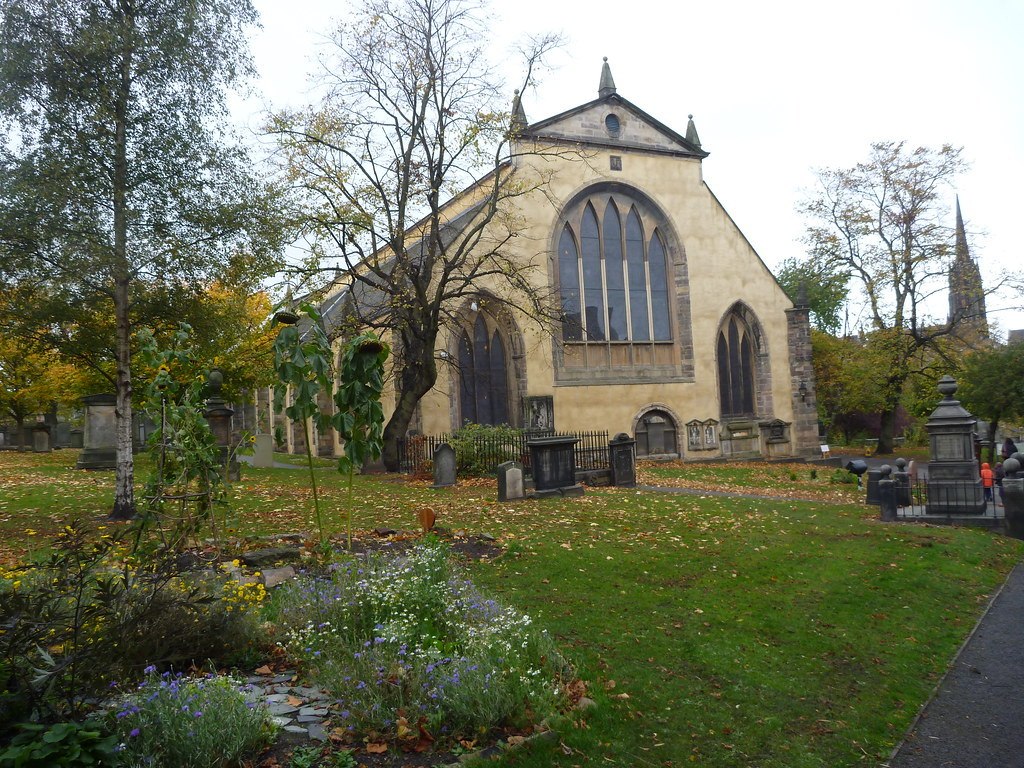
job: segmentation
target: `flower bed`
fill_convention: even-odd
[[[284,588],[280,599],[280,621],[286,628],[286,650],[300,660],[313,681],[337,698],[342,725],[353,738],[370,734],[395,739],[421,751],[435,741],[448,744],[474,739],[502,726],[526,727],[561,708],[570,671],[548,634],[535,628],[528,616],[484,597],[452,567],[446,545],[429,540],[402,557],[390,557],[376,554],[335,565],[328,577],[304,579]]]

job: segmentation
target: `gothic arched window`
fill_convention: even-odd
[[[755,384],[756,372],[754,364],[754,346],[751,331],[739,316],[734,313],[727,318],[719,332],[717,343],[717,359],[721,412],[723,416],[753,416],[755,412]]]
[[[478,314],[471,330],[466,328],[461,331],[458,346],[460,413],[462,423],[497,425],[508,423],[508,380],[505,345],[497,328],[489,325],[482,314]]]
[[[665,243],[654,216],[625,195],[604,193],[592,196],[565,216],[558,244],[559,283],[562,311],[562,334],[564,342],[659,342],[672,340],[669,276]]]

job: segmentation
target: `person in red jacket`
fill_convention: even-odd
[[[980,472],[981,477],[984,490],[984,497],[986,502],[991,501],[993,495],[992,491],[994,482],[994,473],[987,462],[982,464]]]

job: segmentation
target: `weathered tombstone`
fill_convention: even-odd
[[[85,407],[85,415],[83,439],[83,448],[76,463],[76,468],[89,470],[112,469],[116,468],[116,447],[117,443],[116,422],[116,396],[111,394],[98,394],[85,397],[81,400]]]
[[[1020,477],[1021,463],[1016,457],[1020,454],[1014,454],[1014,457],[1009,458],[1004,462],[1003,467],[1006,474],[1003,480],[1005,526],[1007,535],[1020,539],[1024,539],[1024,477]]]
[[[437,488],[451,486],[456,483],[456,457],[455,452],[451,445],[446,442],[442,442],[435,449],[433,455],[433,487]]]
[[[635,487],[636,481],[635,446],[636,441],[626,433],[619,433],[609,442],[609,448],[612,478],[612,485],[624,487]]]
[[[555,436],[531,439],[527,443],[531,457],[531,467],[537,496],[566,495],[583,495],[583,488],[575,482],[575,447],[580,438],[572,436]]]
[[[938,390],[944,397],[932,413],[926,425],[930,442],[930,460],[928,468],[928,499],[925,514],[980,514],[987,508],[974,449],[974,433],[976,420],[953,396],[957,390],[957,382],[948,375],[939,379]]]
[[[33,451],[37,453],[45,453],[52,452],[49,427],[43,423],[38,423],[33,429]]]
[[[896,468],[892,476],[895,485],[896,503],[898,507],[907,507],[912,505],[912,499],[910,475],[906,470],[907,463],[905,459],[901,458],[897,458],[895,462]]]
[[[273,466],[273,436],[267,432],[255,435],[254,443],[253,466],[261,468],[268,468]]]
[[[497,471],[498,485],[498,502],[505,502],[523,499],[525,495],[523,469],[521,463],[510,461],[498,465]]]
[[[897,511],[895,487],[895,482],[891,478],[892,468],[887,464],[881,466],[879,470],[878,491],[880,514],[880,519],[884,522],[894,522],[897,518]]]

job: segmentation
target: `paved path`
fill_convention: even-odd
[[[1023,563],[1017,565],[958,655],[932,700],[926,705],[909,734],[886,765],[890,768],[1022,768],[1024,764],[1024,608],[1024,567]]]

